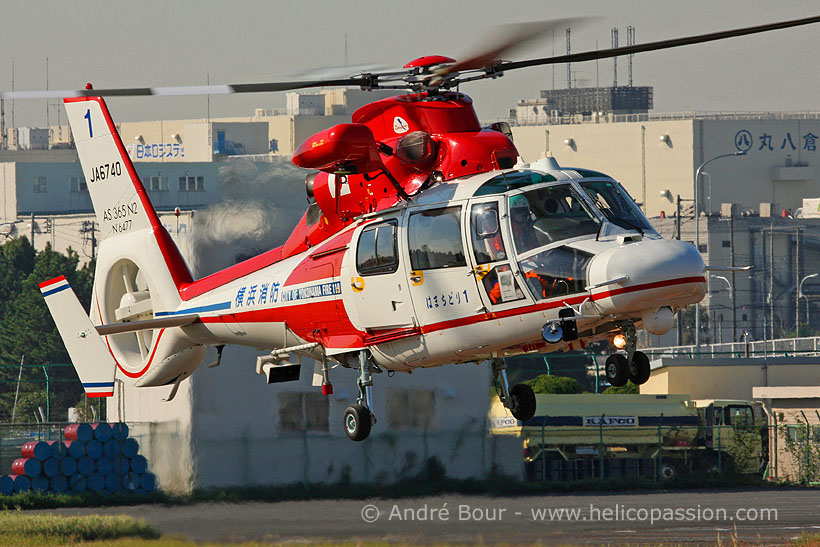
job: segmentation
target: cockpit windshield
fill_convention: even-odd
[[[618,183],[611,181],[585,181],[580,183],[610,222],[629,230],[636,230],[642,233],[646,230],[653,231],[652,226],[632,199]]]
[[[597,233],[600,221],[589,209],[585,203],[569,184],[560,184],[531,190],[509,197],[509,206],[512,232],[516,250],[519,256],[533,249],[559,241],[584,235]]]

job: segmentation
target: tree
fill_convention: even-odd
[[[70,360],[39,289],[39,283],[64,274],[82,303],[90,302],[94,265],[88,264],[78,269],[79,255],[70,249],[64,254],[56,252],[49,245],[37,254],[25,237],[7,241],[0,249],[0,294],[3,304],[0,308],[0,364],[13,366],[0,368],[0,382],[4,387],[0,392],[0,416],[10,416],[14,400],[21,356],[25,356],[25,363],[39,365],[67,364]],[[49,370],[52,389],[50,395],[52,416],[60,416],[82,394],[82,388],[72,367],[56,367]],[[21,395],[45,391],[45,378],[42,367],[24,367],[21,380]]]
[[[527,380],[523,382],[531,387],[535,393],[552,394],[576,394],[584,392],[581,385],[577,380],[572,378],[542,374],[531,380]]]
[[[603,394],[640,394],[639,387],[631,381],[628,381],[625,385],[621,386],[611,386],[607,388],[603,391]]]

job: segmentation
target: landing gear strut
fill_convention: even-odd
[[[623,333],[626,339],[626,347],[627,355],[613,354],[606,359],[605,369],[607,379],[612,386],[619,387],[625,385],[629,379],[636,385],[643,385],[650,377],[650,362],[645,353],[636,350],[636,337],[634,323],[628,322],[622,326]]]
[[[359,393],[356,404],[350,406],[345,410],[343,422],[345,432],[352,441],[362,441],[369,436],[372,426],[377,421],[372,413],[372,399],[371,390],[373,383],[371,372],[371,367],[366,350],[361,350],[359,354],[359,362],[360,376],[357,382]]]
[[[502,403],[512,414],[517,420],[526,421],[534,416],[536,409],[536,402],[534,393],[531,387],[524,384],[517,384],[510,389],[506,372],[506,365],[503,359],[495,358],[492,365],[494,381],[499,388],[499,397]]]

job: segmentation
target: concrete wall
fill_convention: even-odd
[[[17,218],[16,178],[16,170],[13,163],[0,163],[0,220],[8,222],[14,222]]]
[[[328,398],[328,427],[326,431],[282,431],[280,422],[281,396],[288,393],[321,393],[320,388],[311,386],[313,362],[303,363],[300,382],[268,385],[254,370],[256,352],[244,348],[227,347],[219,368],[198,371],[190,380],[193,397],[193,441],[197,472],[196,483],[200,487],[307,482],[336,482],[341,480],[391,482],[419,474],[427,458],[435,456],[446,466],[448,477],[486,477],[493,472],[521,477],[520,439],[489,438],[486,427],[489,398],[490,366],[454,365],[417,371],[413,375],[399,374],[392,378],[380,373],[374,377],[373,400],[377,421],[369,439],[361,443],[351,442],[342,431],[342,416],[345,408],[355,402],[357,372],[339,367],[332,369],[331,378],[336,392]],[[390,429],[387,400],[404,389],[433,390],[435,403],[434,425],[428,429]]]

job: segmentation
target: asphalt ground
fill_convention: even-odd
[[[355,541],[362,540],[417,543],[506,544],[675,544],[733,544],[747,542],[757,545],[778,545],[806,534],[820,534],[820,489],[743,489],[739,490],[677,491],[657,491],[633,493],[595,493],[518,497],[491,497],[448,495],[437,497],[398,499],[287,501],[275,503],[202,503],[174,506],[150,505],[55,509],[46,511],[53,514],[124,514],[145,520],[164,535],[183,536],[196,541],[238,542],[251,541],[283,541],[305,543],[316,541]]]

